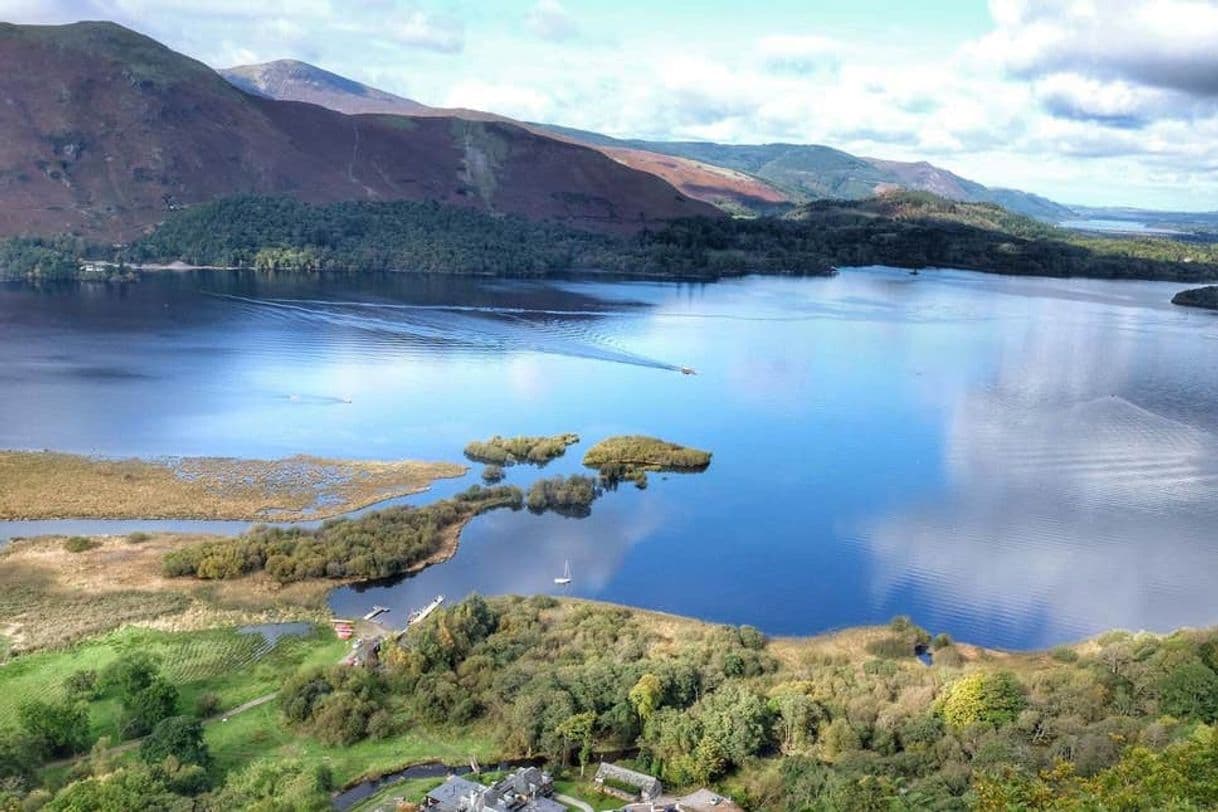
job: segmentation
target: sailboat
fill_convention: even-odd
[[[572,580],[569,561],[565,561],[563,576],[554,578],[554,583],[558,585],[566,585],[570,584]]]

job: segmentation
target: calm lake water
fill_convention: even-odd
[[[495,434],[578,432],[585,441],[545,469],[511,468],[512,483],[578,470],[583,448],[608,434],[649,433],[714,451],[711,469],[699,475],[654,476],[646,492],[626,487],[599,500],[586,520],[496,511],[472,522],[455,559],[395,584],[336,591],[331,602],[340,614],[364,614],[374,603],[391,607],[390,624],[436,595],[556,592],[553,581],[569,560],[575,594],[796,635],[910,615],[929,628],[984,645],[1024,648],[1071,640],[1111,627],[1165,629],[1218,622],[1218,317],[1169,305],[1172,284],[1007,278],[949,271],[920,274],[870,267],[827,279],[748,278],[711,284],[578,280],[535,282],[403,276],[318,280],[221,273],[164,274],[130,286],[0,287],[0,379],[4,394],[0,446],[117,455],[222,455],[269,457],[306,453],[344,457],[457,459],[466,441]],[[152,524],[80,522],[74,530],[125,530]],[[49,525],[10,523],[0,535],[26,535]],[[468,479],[441,483],[427,499],[467,487]]]

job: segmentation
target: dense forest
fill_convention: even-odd
[[[755,810],[1006,810],[1010,808],[1211,808],[1218,800],[1218,741],[1209,725],[1218,719],[1218,634],[1192,631],[1168,635],[1110,633],[1080,650],[1067,647],[1042,656],[982,654],[899,620],[860,639],[857,649],[773,644],[755,629],[693,625],[672,628],[616,606],[560,604],[549,598],[484,600],[474,597],[434,617],[401,645],[384,650],[384,670],[367,674],[335,669],[302,673],[286,686],[280,700],[288,723],[324,742],[350,744],[417,724],[490,724],[507,755],[540,755],[558,764],[591,760],[598,751],[638,751],[637,762],[672,786],[716,785]],[[934,665],[926,667],[911,654],[920,641],[933,646]]]
[[[595,234],[556,225],[427,202],[349,202],[315,206],[288,198],[236,197],[174,211],[152,234],[126,247],[89,246],[74,238],[17,238],[0,243],[0,276],[46,278],[81,275],[84,257],[134,263],[185,261],[189,264],[243,267],[286,272],[352,272],[403,271],[497,275],[544,275],[574,270],[705,278],[744,273],[824,274],[839,266],[951,267],[1010,274],[1199,281],[1218,278],[1218,245],[1161,238],[1098,237],[1056,228],[987,203],[958,203],[926,193],[900,192],[857,201],[819,201],[802,206],[780,217],[684,219],[628,237]]]
[[[483,600],[475,596],[429,620],[403,644],[384,651],[382,672],[354,674],[337,668],[303,673],[286,686],[280,700],[288,723],[326,742],[350,744],[419,723],[491,724],[506,754],[544,756],[556,765],[594,759],[596,751],[638,751],[638,763],[674,787],[717,785],[749,808],[770,810],[1043,809],[1205,809],[1218,803],[1218,740],[1210,726],[1218,717],[1218,634],[1182,631],[1168,637],[1112,632],[1085,646],[1032,655],[986,654],[928,634],[904,619],[833,645],[773,644],[754,629],[660,622],[625,609],[586,604],[557,604],[549,598]],[[912,656],[918,643],[929,644],[935,663],[926,667]]]
[[[900,810],[1203,810],[1218,804],[1218,631],[1182,631],[1166,636],[1112,632],[1081,645],[1022,655],[975,649],[897,618],[887,627],[854,630],[807,640],[770,640],[753,628],[713,625],[615,607],[539,596],[486,599],[473,596],[430,617],[398,642],[385,642],[377,669],[309,664],[292,655],[270,719],[300,741],[299,759],[265,758],[216,766],[207,741],[224,742],[217,724],[206,738],[200,722],[216,713],[217,698],[204,690],[189,704],[148,655],[130,646],[101,669],[64,672],[63,685],[21,705],[14,724],[0,729],[0,810],[183,809],[327,810],[334,778],[316,749],[361,747],[426,730],[455,741],[472,730],[502,757],[538,757],[575,770],[609,752],[658,777],[673,791],[711,785],[748,809],[778,812],[874,812]],[[89,714],[115,713],[119,739],[148,736],[128,755],[95,738]],[[87,753],[64,772],[43,769],[50,759]],[[920,646],[934,658],[928,665],[913,656]]]

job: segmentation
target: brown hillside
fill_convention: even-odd
[[[374,113],[415,116],[440,116],[507,123],[522,127],[542,137],[588,146],[628,167],[660,177],[688,197],[716,205],[763,206],[790,202],[786,194],[761,180],[741,172],[712,165],[686,158],[626,147],[608,147],[580,141],[578,137],[538,129],[498,114],[474,110],[430,107],[417,101],[380,90],[306,63],[293,60],[278,60],[273,62],[222,69],[220,73],[236,86],[249,92],[279,100],[309,102],[347,114]]]
[[[606,230],[626,231],[673,217],[718,214],[710,205],[691,200],[655,176],[630,169],[588,148],[543,137],[506,123],[374,115],[349,116],[313,105],[260,98],[238,90],[209,68],[113,23],[79,23],[65,26],[0,26],[0,235],[70,231],[113,239],[127,238],[161,219],[169,208],[240,193],[289,194],[314,203],[351,199],[428,199]]]

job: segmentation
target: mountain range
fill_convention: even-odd
[[[207,66],[117,24],[89,22],[60,26],[0,26],[0,205],[0,236],[70,232],[98,239],[121,240],[139,234],[179,206],[240,194],[281,194],[312,202],[348,200],[428,200],[608,231],[630,231],[686,215],[722,216],[717,208],[685,196],[654,175],[634,170],[592,149],[541,135],[502,120],[447,116],[408,117],[374,114],[346,115],[319,105],[273,99],[240,91]]]
[[[777,206],[825,198],[860,199],[893,189],[928,191],[953,200],[996,203],[1018,213],[1054,222],[1073,216],[1072,209],[1037,195],[1010,189],[988,187],[923,161],[905,162],[860,157],[827,146],[791,144],[729,145],[706,142],[681,142],[617,139],[597,133],[548,124],[516,122],[493,113],[463,109],[437,108],[374,88],[295,59],[277,61],[224,69],[219,72],[242,90],[275,99],[309,102],[347,113],[389,113],[416,116],[454,116],[482,120],[511,121],[539,133],[595,148],[622,164],[662,177],[686,195],[732,211],[743,209],[764,212]]]
[[[313,204],[349,200],[427,200],[601,231],[632,232],[682,217],[782,210],[801,202],[829,197],[855,199],[898,188],[928,190],[957,200],[994,202],[1048,220],[1070,216],[1070,210],[1035,195],[986,187],[931,165],[862,158],[825,146],[778,144],[747,146],[692,142],[624,141],[599,134],[514,120],[491,112],[438,108],[379,90],[301,62],[281,61],[218,71],[112,22],[84,22],[61,26],[0,26],[0,236],[65,233],[109,241],[125,241],[147,231],[175,208],[235,195],[288,195]]]

